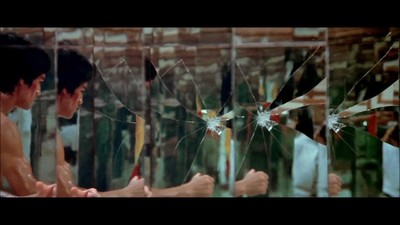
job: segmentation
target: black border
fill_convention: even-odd
[[[23,9],[19,6],[1,6],[5,9],[10,8],[10,12],[4,9],[0,15],[0,27],[361,27],[372,27],[376,26],[391,27],[400,27],[400,21],[398,17],[400,10],[392,3],[387,3],[383,1],[373,2],[340,2],[336,1],[308,3],[304,1],[276,1],[272,2],[252,1],[247,0],[242,2],[237,1],[230,4],[212,2],[212,4],[205,2],[168,2],[164,3],[149,1],[149,5],[135,2],[131,3],[106,0],[97,4],[87,5],[65,2],[58,2],[49,3],[45,6],[35,5],[35,8],[27,10]],[[52,4],[56,8],[51,8]]]
[[[0,198],[0,209],[3,219],[23,217],[30,213],[34,213],[34,217],[30,217],[32,222],[37,222],[56,217],[60,221],[79,222],[79,218],[102,219],[111,217],[117,220],[121,219],[125,221],[134,223],[141,221],[153,224],[161,219],[163,223],[177,222],[194,223],[198,224],[199,220],[208,219],[210,224],[214,224],[211,218],[222,218],[228,221],[247,220],[263,221],[267,223],[286,223],[285,220],[297,219],[327,223],[331,223],[331,220],[337,220],[344,224],[346,219],[355,218],[359,222],[363,219],[371,220],[375,217],[381,222],[386,219],[393,220],[398,213],[399,198],[85,198]]]

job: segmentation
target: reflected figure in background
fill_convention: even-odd
[[[82,197],[86,196],[101,197],[148,197],[152,196],[157,197],[200,197],[211,196],[214,185],[214,179],[207,175],[196,174],[189,182],[180,186],[176,187],[162,189],[152,188],[150,192],[147,186],[144,186],[144,180],[137,177],[132,178],[127,187],[122,189],[104,192],[99,192],[94,187],[86,190],[72,185],[72,177],[69,164],[64,159],[64,153],[61,138],[57,134],[57,168],[58,178],[57,187],[59,196],[73,196]],[[58,55],[58,82],[57,97],[58,117],[71,118],[81,104],[83,103],[82,98],[88,82],[92,78],[93,68],[87,59],[79,53],[73,50],[60,49]]]
[[[243,178],[235,182],[235,197],[244,196],[255,196],[265,194],[268,192],[269,182],[269,176],[264,172],[259,170],[251,169]],[[224,63],[221,69],[221,81],[222,79],[221,88],[220,103],[223,107],[220,111],[219,117],[229,112],[233,109],[232,98],[232,85],[231,87],[232,80],[231,63]],[[224,173],[225,171],[229,171],[230,163],[227,159],[231,156],[226,155],[224,158],[223,156],[227,153],[220,148],[220,152],[217,157],[218,157],[217,168],[220,183],[224,183],[225,179],[224,178],[228,179],[229,172]],[[226,127],[233,129],[233,120],[229,120],[226,124]]]
[[[57,116],[67,119],[72,118],[75,113],[83,102],[83,94],[87,87],[89,82],[92,78],[93,74],[93,67],[86,57],[74,50],[68,49],[59,49],[57,57],[58,68],[57,75],[58,78],[56,103],[57,103]],[[132,178],[128,185],[125,188],[117,190],[102,192],[98,192],[95,188],[85,189],[76,187],[72,181],[71,166],[65,161],[64,148],[60,132],[57,132],[56,138],[57,158],[57,196],[64,197],[76,196],[79,197],[89,196],[96,197],[143,197],[148,196],[151,194],[144,185],[144,180],[137,177]]]
[[[382,139],[383,143],[382,149],[383,159],[383,184],[382,191],[384,196],[389,197],[400,197],[400,161],[399,138],[399,125],[397,124],[388,129]]]
[[[324,191],[328,185],[328,189],[329,196],[335,196],[339,194],[341,190],[341,180],[336,174],[332,173],[328,175],[328,184],[324,184],[326,180],[322,178],[324,171],[328,168],[328,164],[323,163],[329,159],[321,158],[326,156],[326,149],[325,126],[322,127],[315,139],[319,142],[314,141],[313,123],[311,118],[307,109],[304,109],[299,115],[297,124],[296,125],[296,130],[300,132],[295,139],[292,171],[293,181],[293,193],[295,197],[315,197],[324,196]]]
[[[1,109],[0,120],[1,133],[0,150],[1,167],[0,174],[1,179],[0,190],[18,196],[34,196],[38,197],[51,196],[55,195],[55,185],[47,185],[38,181],[33,175],[31,166],[27,159],[24,157],[22,140],[21,135],[16,124],[9,119],[8,115],[13,109],[18,108],[27,110],[31,109],[34,101],[41,91],[41,84],[45,78],[45,74],[50,70],[51,62],[49,57],[43,49],[33,46],[30,42],[19,36],[13,33],[4,33],[0,35],[0,63],[2,71],[0,78]]]
[[[318,168],[325,165],[318,165],[320,161],[318,156],[320,151],[326,151],[326,149],[320,147],[313,139],[313,123],[309,115],[307,109],[298,115],[298,122],[296,125],[295,129],[299,132],[295,138],[294,143],[293,164],[292,168],[293,184],[293,193],[294,197],[316,197],[321,195],[319,187],[322,180],[320,176],[318,176]]]

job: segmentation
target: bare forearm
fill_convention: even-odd
[[[23,196],[30,195],[36,193],[36,181],[37,181],[33,176],[30,170],[26,169],[25,166],[20,166],[13,168],[9,169],[7,174],[6,177],[11,186],[12,189],[15,195],[19,196]]]
[[[128,186],[125,187],[121,189],[104,192],[98,192],[99,197],[147,197],[149,193],[146,192],[148,192],[148,188],[144,185],[144,180],[143,178],[139,178],[135,176],[135,177],[130,180]]]
[[[237,197],[241,196],[245,194],[245,189],[243,181],[236,181],[235,184],[235,197]]]
[[[17,185],[16,189],[15,186],[13,188],[15,192],[16,195],[20,196],[24,196],[34,194],[36,193],[36,188],[35,184],[37,180],[32,177],[33,178],[29,178],[25,179],[21,185]]]
[[[101,198],[102,197],[136,197],[131,194],[124,188],[124,189],[113,190],[111,191],[102,192],[98,192]]]
[[[60,197],[71,197],[71,188],[74,187],[74,186],[71,181],[69,181],[67,180],[62,178],[57,180],[57,196]]]
[[[151,189],[152,195],[152,197],[191,197],[191,195],[187,190],[186,185],[180,185],[182,186],[167,188],[163,189],[153,188]],[[235,184],[235,195],[236,197],[241,196],[245,194],[245,184],[241,181],[237,181]]]
[[[152,195],[152,197],[189,197],[189,195],[186,190],[185,187],[185,185],[181,185],[181,186],[174,187],[161,189],[157,188],[153,188],[151,189]]]
[[[58,165],[57,168],[57,196],[60,197],[71,197],[71,188],[75,186],[73,185],[72,180],[72,175],[68,164],[64,163],[65,164]]]

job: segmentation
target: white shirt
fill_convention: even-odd
[[[383,192],[391,196],[392,197],[400,197],[400,159],[399,148],[384,142],[383,143],[383,148],[382,146],[383,156]]]
[[[313,196],[324,197],[328,196],[328,173],[327,169],[328,163],[326,146],[320,144],[301,133],[295,138],[294,145],[294,150],[292,171],[293,185],[293,193],[295,197],[309,197]],[[325,175],[325,176],[318,175],[320,174]]]
[[[74,125],[70,125],[64,126],[61,127],[61,135],[64,146],[65,147],[71,147],[72,150],[77,151],[78,151],[79,146],[78,129],[77,125],[75,123]]]

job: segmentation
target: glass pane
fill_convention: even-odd
[[[152,182],[154,187],[161,188],[177,187],[192,180],[196,173],[208,175],[215,179],[215,188],[213,196],[230,196],[228,187],[229,177],[229,161],[231,133],[229,122],[232,118],[227,113],[232,110],[230,72],[231,48],[229,48],[231,30],[226,28],[172,28],[166,29],[154,29],[155,44],[169,42],[163,46],[151,45],[148,52],[150,61],[157,71],[157,75],[151,83],[151,94],[153,134],[157,151],[156,165]],[[172,42],[176,46],[167,46]]]
[[[143,176],[149,168],[146,167],[146,159],[142,153],[147,143],[147,130],[145,110],[146,94],[145,83],[143,74],[142,45],[142,28],[99,28],[94,31],[95,36],[94,59],[97,76],[93,82],[94,87],[93,98],[94,104],[88,110],[92,109],[95,130],[93,140],[95,144],[95,187],[100,191],[120,190],[128,185],[129,181],[135,176]]]
[[[286,197],[291,196],[305,197],[310,196],[327,196],[327,157],[324,145],[314,141],[314,133],[318,133],[325,121],[326,77],[326,54],[325,29],[316,28],[308,30],[316,35],[307,39],[298,38],[299,33],[304,32],[295,28],[235,28],[236,54],[235,81],[236,89],[235,95],[237,119],[235,121],[235,132],[237,152],[237,161],[236,174],[237,178],[243,177],[251,169],[267,173],[269,177],[269,186],[268,193],[260,196]]]
[[[331,158],[332,169],[338,171],[342,180],[342,190],[339,196],[350,197],[377,197],[386,195],[393,196],[399,196],[399,178],[398,124],[399,98],[398,94],[399,84],[399,43],[398,38],[399,28],[330,28],[329,32],[330,62],[329,97],[329,112],[328,123],[330,137],[328,146]],[[398,184],[388,190],[387,185],[394,182]]]
[[[86,105],[93,106],[93,93],[94,86],[90,80],[93,61],[93,29],[89,28],[80,29],[78,28],[58,28],[56,31],[56,40],[57,52],[56,50],[57,64],[56,70],[57,78],[57,106],[58,128],[59,132],[57,137],[62,140],[58,142],[57,149],[57,172],[58,176],[57,185],[57,193],[59,197],[67,197],[72,195],[71,190],[72,186],[77,186],[81,188],[89,188],[94,187],[94,173],[93,169],[95,165],[94,159],[93,136],[94,129],[93,122],[93,107],[88,111]]]

